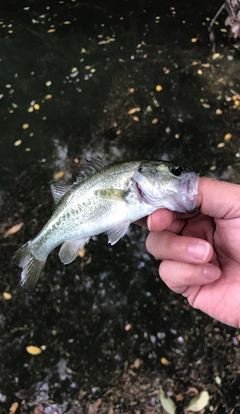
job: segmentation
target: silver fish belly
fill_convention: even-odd
[[[52,185],[52,191],[56,207],[50,219],[36,237],[28,242],[17,251],[14,257],[15,262],[22,268],[21,279],[21,285],[28,289],[34,286],[38,279],[49,253],[58,245],[62,245],[59,254],[61,261],[65,264],[72,262],[77,256],[79,252],[92,236],[107,232],[109,243],[114,244],[125,234],[130,224],[135,221],[150,214],[160,208],[166,208],[177,211],[186,212],[194,211],[196,204],[198,177],[196,173],[184,168],[180,165],[163,161],[139,160],[107,164],[105,160],[99,158],[88,162],[82,169],[76,182],[68,187],[56,185]]]

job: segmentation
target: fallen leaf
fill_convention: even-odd
[[[176,410],[176,406],[171,398],[167,397],[166,396],[162,388],[161,388],[159,393],[159,397],[162,407],[167,414],[175,414]]]
[[[156,87],[155,88],[157,92],[163,91],[161,90],[163,89],[161,85],[156,85]]]
[[[52,33],[56,31],[56,29],[52,29],[54,28],[50,29],[46,32],[51,33]]]
[[[17,411],[19,404],[18,402],[14,402],[11,406],[9,410],[9,414],[15,414],[16,410]]]
[[[170,364],[168,360],[164,357],[161,358],[161,363],[164,365],[169,365]]]
[[[36,103],[35,103],[33,107],[35,110],[39,110],[40,109],[40,105]]]
[[[23,130],[24,129],[25,129],[29,128],[29,124],[25,123],[22,125]]]
[[[4,236],[5,238],[9,236],[10,235],[14,234],[19,231],[22,227],[24,223],[22,222],[19,223],[13,226],[9,229],[6,232]]]
[[[52,98],[52,95],[51,94],[47,94],[45,97],[46,100],[48,100]]]
[[[129,116],[130,115],[140,111],[142,109],[140,107],[136,107],[131,109],[128,111]]]
[[[153,118],[155,119],[152,119],[151,123],[152,121],[152,124],[157,124],[158,122],[158,118]]]
[[[65,173],[63,172],[65,171],[60,171],[54,174],[54,179],[57,180],[58,180],[63,177]]]
[[[30,345],[26,347],[26,351],[31,355],[38,355],[42,353],[42,352],[41,348],[34,346]]]
[[[139,118],[136,116],[134,116],[133,119],[136,123],[137,122],[139,121]]]
[[[125,327],[125,330],[128,331],[131,329],[131,324],[127,324]]]
[[[14,142],[14,146],[18,146],[21,145],[22,141],[23,140],[18,140]]]
[[[215,111],[216,115],[220,115],[224,112],[220,109],[216,109],[216,113]]]
[[[225,133],[224,139],[225,141],[229,141],[232,137],[232,134],[231,133],[227,133],[226,135]]]
[[[205,391],[200,392],[200,394],[192,399],[186,409],[186,412],[192,411],[194,412],[198,412],[205,408],[208,405],[210,396],[209,395],[208,391],[205,390]]]
[[[212,57],[213,61],[214,60],[218,58],[220,58],[221,54],[220,56],[220,53],[214,53]]]
[[[12,296],[9,292],[3,292],[3,298],[8,301],[9,300],[13,297]]]
[[[102,400],[100,399],[97,400],[97,401],[92,404],[89,405],[88,410],[88,414],[96,414],[98,408],[101,404]]]
[[[137,358],[134,362],[133,367],[137,369],[139,368],[142,363],[141,359]]]
[[[82,258],[85,256],[86,250],[84,247],[79,251],[78,256]]]
[[[193,43],[195,43],[199,40],[196,38],[192,38],[191,41]]]

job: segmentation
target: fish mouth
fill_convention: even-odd
[[[194,172],[191,172],[184,178],[183,179],[180,186],[181,194],[181,201],[180,203],[185,210],[186,211],[190,213],[194,213],[196,210],[196,197],[198,193],[198,174]]]

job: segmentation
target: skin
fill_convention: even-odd
[[[190,304],[195,308],[199,309],[214,318],[231,326],[240,327],[240,185],[229,183],[202,177],[199,181],[199,192],[197,198],[198,212],[194,215],[181,214],[164,209],[156,211],[148,217],[147,223],[150,233],[146,241],[146,246],[149,252],[158,259],[162,260],[159,269],[160,276],[169,288],[187,298]]]

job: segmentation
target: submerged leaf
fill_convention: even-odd
[[[167,414],[175,414],[176,410],[176,406],[171,398],[167,397],[166,396],[162,388],[160,390],[159,397],[162,407]]]

